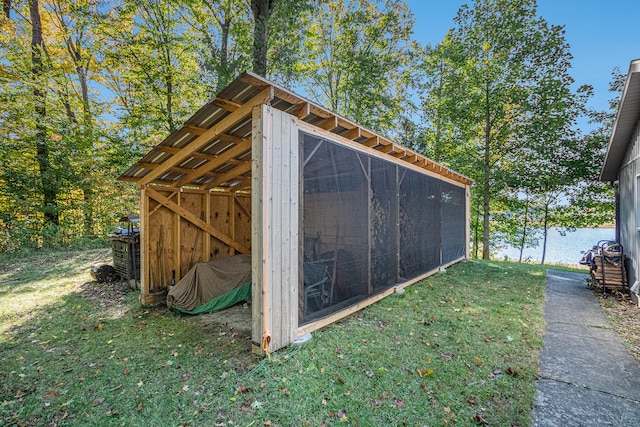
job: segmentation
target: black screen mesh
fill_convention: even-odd
[[[304,260],[301,293],[303,300],[300,323],[308,322],[338,311],[404,281],[418,276],[465,255],[465,189],[327,140],[300,132],[303,160],[303,204]]]

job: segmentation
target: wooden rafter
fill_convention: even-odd
[[[207,129],[185,124],[181,129],[181,130],[191,134],[199,136],[206,132],[206,130]]]
[[[141,188],[158,177],[162,175],[201,148],[212,140],[232,127],[238,122],[251,114],[252,108],[256,105],[264,104],[273,99],[274,93],[273,87],[269,86],[249,101],[217,123],[178,152],[174,154],[157,168],[138,181],[138,187]],[[183,179],[182,183],[189,181]]]
[[[261,77],[251,73],[246,73],[241,76],[224,92],[225,98],[217,97],[208,104],[208,109],[193,118],[178,131],[189,138],[176,139],[175,135],[152,150],[153,161],[137,164],[120,177],[124,180],[138,182],[139,188],[154,182],[178,186],[202,186],[194,183],[213,170],[201,164],[177,182],[171,182],[166,179],[175,180],[178,174],[185,175],[185,171],[176,168],[189,164],[192,170],[194,163],[184,161],[193,158],[217,163],[214,168],[219,167],[218,156],[214,154],[205,154],[223,149],[230,150],[230,144],[238,145],[248,137],[250,113],[253,106],[272,101],[272,105],[318,128],[338,135],[348,140],[386,154],[410,165],[415,165],[434,173],[467,185],[473,183],[470,179],[438,164],[416,152],[332,112],[327,109]],[[247,159],[227,158],[225,162],[240,166]],[[248,90],[259,94],[245,103],[246,94]],[[182,141],[185,147],[171,146],[169,141]],[[209,119],[202,120],[208,114]]]
[[[218,176],[210,183],[205,186],[204,185],[204,189],[208,189],[216,187],[226,182],[251,170],[252,163],[248,161],[244,163],[237,166],[231,170]]]
[[[251,139],[246,139],[241,143],[218,155],[215,160],[210,161],[189,173],[178,182],[175,185],[179,187],[194,181],[209,172],[220,166],[226,162],[251,150]]]
[[[232,112],[238,110],[241,106],[241,105],[227,99],[217,97],[210,103],[227,111],[228,111]]]

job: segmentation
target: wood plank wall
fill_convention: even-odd
[[[206,262],[215,258],[234,255],[239,252],[237,248],[251,248],[251,194],[238,194],[153,186],[141,190],[141,303],[146,304],[153,304],[164,301],[174,273],[176,284],[197,262]],[[192,214],[190,218],[199,220],[202,224],[196,224],[178,213],[184,209]],[[234,242],[235,248],[219,239],[220,235],[226,236]]]
[[[300,168],[297,118],[267,105],[253,107],[252,188],[252,210],[253,214],[252,229],[253,283],[252,308],[252,337],[255,353],[263,354],[265,349],[263,345],[265,334],[270,334],[269,351],[275,351],[287,345],[297,337],[298,323],[298,289],[301,271],[300,238]]]

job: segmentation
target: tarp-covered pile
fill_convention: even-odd
[[[231,306],[237,303],[251,299],[251,255],[237,255],[232,257],[218,258],[205,263],[198,263],[170,290],[167,296],[167,306],[187,314],[198,314],[218,311]]]

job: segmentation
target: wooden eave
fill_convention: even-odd
[[[246,191],[250,188],[251,160],[251,113],[254,106],[264,104],[288,113],[309,124],[389,156],[389,158],[406,162],[465,185],[470,185],[472,180],[445,167],[389,139],[361,126],[261,77],[246,71],[225,88],[210,102],[206,104],[187,120],[181,128],[172,133],[120,176],[119,180],[135,182],[140,189],[150,184],[179,188],[184,187],[213,191]]]

